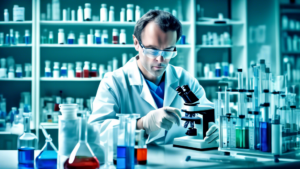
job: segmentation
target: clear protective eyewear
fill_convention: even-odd
[[[165,59],[169,59],[173,58],[177,55],[176,46],[174,50],[175,51],[164,51],[160,50],[150,49],[145,48],[143,44],[139,42],[139,43],[143,50],[143,54],[147,56],[148,57],[152,58],[156,58],[160,56],[161,56]]]

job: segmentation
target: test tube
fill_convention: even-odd
[[[266,78],[265,75],[266,68],[265,61],[266,60],[262,59],[260,60],[259,71],[259,75],[260,85],[259,83],[260,87],[260,93],[262,93],[262,91],[264,88],[264,83]]]
[[[260,124],[260,150],[264,152],[270,152],[271,150],[271,123],[269,123],[269,119],[268,114],[269,116],[269,109],[270,105],[269,103],[265,103],[261,105],[262,118]]]
[[[261,116],[259,111],[255,111],[253,112],[254,116],[254,133],[255,131],[254,136],[255,143],[254,145],[256,150],[259,150],[260,148],[260,116]]]
[[[230,112],[229,105],[230,99],[229,101],[230,97],[229,95],[230,89],[227,89],[227,87],[225,87],[225,103],[224,101],[225,105],[224,103],[225,110],[224,108],[225,112],[224,110],[223,115],[232,114]]]
[[[219,87],[218,92],[218,102],[216,107],[214,108],[217,110],[215,114],[215,116],[219,117],[219,116],[223,115],[222,112],[222,99],[221,95],[222,91],[221,87]]]
[[[271,131],[272,139],[271,137],[272,145],[271,150],[273,155],[281,155],[282,153],[282,145],[281,145],[283,140],[282,135],[282,125],[280,123],[280,119],[278,118],[274,118],[274,116],[273,115],[272,122],[272,126]],[[275,109],[274,115],[275,114],[277,114],[277,110],[279,109]]]
[[[251,150],[255,150],[255,130],[254,126],[255,126],[254,116],[254,112],[252,111],[248,111],[249,127],[249,149]]]
[[[254,98],[253,96],[255,111],[259,111],[260,99],[259,95],[260,97],[259,76],[259,69],[258,69],[259,67],[258,66],[254,66],[254,73],[253,71],[254,75],[254,86],[253,84],[254,90]]]
[[[264,89],[270,90],[269,86],[270,72],[270,68],[266,68],[265,71],[265,75],[264,86],[263,90],[266,90]]]
[[[243,86],[243,73],[241,68],[239,69],[237,69],[238,79],[238,89],[244,89]]]

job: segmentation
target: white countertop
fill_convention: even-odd
[[[145,168],[149,169],[153,168],[157,169],[166,168],[197,168],[201,167],[210,168],[250,168],[273,167],[282,167],[286,165],[293,165],[293,162],[297,162],[294,166],[300,166],[300,160],[294,159],[279,159],[280,161],[279,163],[275,163],[273,158],[264,158],[248,157],[246,158],[256,159],[258,162],[249,162],[245,161],[239,162],[216,162],[204,161],[208,158],[214,156],[224,157],[222,152],[215,150],[203,151],[199,151],[181,148],[174,147],[171,145],[167,145],[163,146],[148,146],[148,158],[147,165],[136,165],[135,168]],[[18,159],[17,150],[0,150],[0,169],[18,169]],[[192,161],[186,162],[185,160],[187,156],[196,157],[201,159],[201,161]],[[38,156],[39,150],[35,150],[35,156]],[[239,156],[236,158],[244,159],[246,156]],[[291,167],[287,167],[290,169]]]

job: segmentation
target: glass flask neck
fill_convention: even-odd
[[[24,123],[23,121],[24,127],[24,133],[30,133],[30,117],[26,116],[24,118]]]
[[[87,124],[85,115],[82,115],[82,117],[80,121],[80,129],[79,133],[80,141],[84,141],[87,142]]]

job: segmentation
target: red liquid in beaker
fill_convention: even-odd
[[[99,169],[100,167],[100,165],[98,159],[95,157],[85,157],[79,156],[74,158],[76,159],[70,164],[69,162],[69,158],[65,161],[64,165],[64,169]]]

